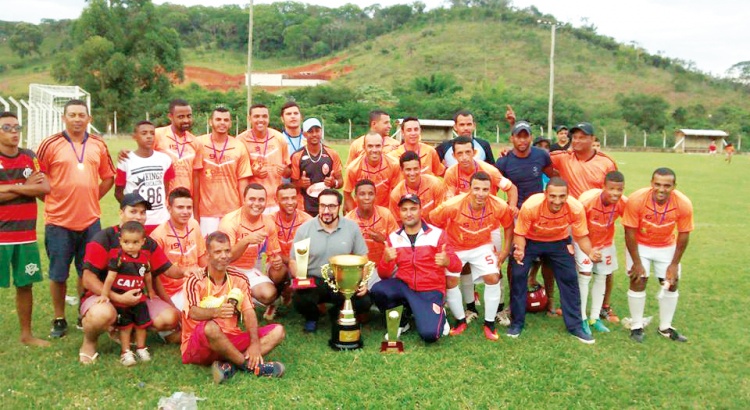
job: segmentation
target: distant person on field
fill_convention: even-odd
[[[453,115],[454,124],[453,129],[456,138],[460,137],[469,137],[471,141],[475,159],[481,162],[485,162],[490,165],[494,165],[495,161],[491,146],[488,141],[474,136],[476,125],[473,114],[467,110],[460,110]],[[448,168],[458,163],[458,160],[453,151],[453,142],[455,138],[443,142],[436,147],[436,150],[445,167]]]
[[[400,142],[394,139],[390,135],[390,131],[392,127],[390,115],[381,110],[374,110],[369,113],[369,129],[368,133],[354,140],[350,145],[349,152],[345,166],[347,167],[365,153],[365,137],[369,134],[376,134],[380,136],[382,149],[383,154],[387,154],[396,149],[400,146]]]
[[[592,147],[594,150],[599,151],[601,150],[601,144],[599,139],[595,135],[594,140],[592,146]]]
[[[725,161],[729,164],[731,164],[731,161],[735,151],[735,149],[732,143],[731,142],[726,144],[725,151],[726,156]]]
[[[32,285],[43,280],[36,230],[37,214],[37,200],[50,192],[50,184],[48,178],[40,171],[36,156],[33,151],[19,147],[21,126],[16,115],[10,112],[1,112],[0,117],[0,287],[9,288],[12,277],[16,292],[16,308],[20,325],[20,342],[26,345],[45,347],[51,345],[47,341],[34,337],[31,328],[33,300]]]
[[[568,150],[571,146],[572,140],[569,136],[569,131],[566,125],[558,125],[555,129],[557,140],[558,141],[554,143],[549,147],[550,152],[559,151],[563,151]]]
[[[711,141],[708,148],[708,153],[711,155],[715,155],[717,152],[717,145],[715,140],[711,140]]]
[[[50,286],[54,315],[50,337],[59,338],[66,335],[68,327],[65,315],[65,302],[70,265],[73,261],[78,274],[78,294],[82,294],[81,276],[83,272],[84,255],[87,244],[101,229],[100,221],[101,211],[99,200],[114,186],[115,169],[103,138],[88,133],[87,128],[91,120],[86,104],[80,100],[70,100],[64,106],[62,120],[65,125],[64,131],[44,139],[36,150],[41,172],[49,177],[51,192],[45,196],[45,245],[49,262]]]

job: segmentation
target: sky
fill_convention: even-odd
[[[619,1],[583,0],[512,0],[513,7],[524,8],[533,5],[543,13],[554,15],[558,21],[570,23],[574,26],[594,24],[599,34],[610,36],[622,43],[635,44],[653,54],[662,53],[666,56],[694,62],[699,70],[722,77],[733,64],[750,60],[750,31],[745,24],[750,12],[750,2],[733,0],[639,0]],[[71,19],[79,17],[86,4],[85,0],[0,0],[1,20],[39,23],[41,19]],[[396,4],[410,4],[414,0],[298,0],[305,3],[336,7],[348,3],[364,7],[377,3],[384,7]],[[248,4],[250,0],[171,0],[167,2],[189,6],[194,5]],[[430,8],[447,6],[447,0],[420,0]],[[271,0],[256,0],[255,4],[271,3]],[[167,1],[155,0],[155,4]]]

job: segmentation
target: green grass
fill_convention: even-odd
[[[303,335],[300,316],[291,312],[280,318],[287,330],[287,340],[267,358],[285,362],[288,373],[282,380],[262,380],[241,375],[223,386],[212,386],[208,369],[180,364],[178,346],[164,346],[152,340],[153,363],[125,370],[118,362],[118,346],[102,336],[99,347],[101,356],[97,365],[85,368],[76,362],[82,335],[75,330],[48,349],[29,349],[17,343],[18,329],[12,290],[0,290],[0,330],[5,336],[0,342],[0,401],[8,408],[154,408],[159,397],[186,390],[206,399],[202,408],[250,407],[257,408],[522,408],[530,406],[546,408],[746,408],[750,402],[750,387],[747,354],[750,348],[745,322],[748,312],[744,302],[750,289],[750,274],[742,256],[746,251],[750,194],[741,172],[750,165],[750,157],[738,155],[729,167],[720,158],[695,155],[614,152],[614,156],[627,179],[627,193],[647,185],[652,169],[668,165],[677,171],[679,188],[694,200],[696,228],[684,259],[680,302],[674,323],[691,341],[680,345],[656,336],[653,323],[642,346],[629,342],[627,330],[614,325],[610,334],[598,335],[595,346],[585,346],[566,335],[562,320],[530,314],[522,337],[513,341],[503,336],[499,343],[486,342],[475,323],[461,337],[441,339],[436,345],[425,346],[413,332],[404,336],[406,355],[381,355],[378,347],[385,329],[377,319],[363,329],[365,348],[357,352],[332,352],[327,346],[330,326],[326,319],[316,335]],[[52,312],[46,281],[37,286],[33,328],[37,335],[47,335]],[[622,269],[616,273],[613,305],[621,316],[627,316],[627,281]],[[105,226],[115,222],[117,207],[111,193],[103,202]],[[647,315],[657,315],[654,283],[648,289]],[[133,145],[130,140],[111,140],[110,151]],[[618,244],[620,264],[625,265],[620,228]],[[67,308],[68,322],[75,323],[75,309]],[[336,146],[341,154],[348,148],[344,145]]]

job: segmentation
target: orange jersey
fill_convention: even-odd
[[[255,267],[261,253],[265,252],[268,256],[280,254],[280,249],[275,221],[271,215],[263,215],[254,222],[249,221],[244,212],[244,206],[224,216],[221,220],[219,224],[218,230],[225,233],[229,236],[232,248],[240,240],[247,236],[248,234],[260,231],[266,234],[266,241],[259,245],[248,245],[246,249],[242,255],[231,263],[232,266],[242,269],[250,269]]]
[[[195,141],[196,137],[189,132],[186,132],[184,137],[178,137],[171,126],[166,126],[155,129],[154,150],[167,154],[172,160],[175,174],[175,178],[167,183],[167,195],[174,189],[178,187],[184,187],[193,192],[193,182],[192,175],[194,163],[196,155]]]
[[[691,232],[694,228],[692,203],[681,191],[673,190],[665,204],[659,205],[653,198],[653,192],[651,188],[643,188],[631,194],[626,205],[622,221],[623,226],[636,229],[636,240],[640,244],[652,247],[665,247],[674,245],[676,241],[675,228],[678,233]]]
[[[602,200],[602,189],[593,189],[582,193],[579,199],[585,210],[590,240],[593,248],[604,248],[612,245],[615,233],[615,221],[623,215],[627,198],[623,195],[617,203],[605,206]]]
[[[400,170],[399,164],[387,155],[382,155],[380,162],[373,166],[369,165],[364,156],[359,157],[352,163],[347,166],[343,187],[343,192],[353,192],[357,182],[363,179],[369,179],[375,184],[376,190],[375,206],[389,207],[389,196],[391,191],[400,181],[402,176]]]
[[[400,211],[398,206],[398,202],[402,196],[408,193],[412,193],[417,195],[421,201],[422,217],[428,222],[430,222],[429,213],[445,201],[446,193],[447,189],[443,181],[434,176],[421,174],[418,187],[414,190],[408,188],[404,179],[396,185],[390,193],[390,202],[389,206],[396,221],[400,223]]]
[[[185,283],[185,298],[184,309],[182,313],[182,324],[181,353],[184,354],[192,334],[195,329],[200,322],[189,317],[190,308],[194,306],[201,307],[201,301],[208,297],[218,298],[219,302],[224,303],[231,289],[236,288],[242,292],[243,296],[242,300],[237,307],[242,313],[253,308],[251,289],[247,275],[229,267],[226,274],[226,278],[221,286],[216,286],[209,277],[207,272],[190,276]],[[238,325],[239,315],[234,315],[229,318],[216,318],[212,319],[226,335],[237,335],[244,332]]]
[[[558,213],[552,213],[549,209],[545,194],[539,193],[531,196],[525,201],[520,209],[514,232],[516,234],[531,240],[542,242],[553,242],[562,240],[570,236],[571,230],[574,237],[582,237],[588,235],[585,210],[582,204],[575,198],[568,196],[566,202]]]
[[[247,150],[242,142],[231,136],[223,143],[214,143],[210,134],[200,136],[196,140],[196,156],[193,169],[199,172],[200,186],[200,215],[204,217],[220,217],[242,206],[242,195],[239,191],[239,180],[253,176]]]
[[[445,172],[446,168],[442,163],[435,149],[431,146],[420,142],[416,151],[420,159],[421,173],[438,176],[442,176]],[[397,161],[398,163],[400,158],[407,150],[404,144],[403,144],[387,154]]]
[[[278,187],[282,182],[282,177],[274,166],[279,165],[286,167],[290,165],[290,155],[288,151],[288,145],[284,140],[283,135],[279,132],[269,128],[265,138],[257,141],[249,130],[237,136],[237,139],[244,142],[249,155],[254,175],[250,179],[250,183],[259,183],[266,189],[267,195],[266,207],[276,206],[276,191]],[[268,173],[264,178],[260,178],[258,174],[260,170],[264,170]]]
[[[72,142],[65,133],[58,133],[43,140],[39,146],[36,153],[40,169],[49,179],[51,192],[45,196],[45,208],[44,213],[45,223],[62,227],[75,231],[82,231],[95,222],[101,215],[99,188],[100,181],[115,177],[115,169],[104,140],[99,136],[87,134],[83,143]]]
[[[596,188],[603,188],[604,183],[604,179],[607,173],[618,170],[615,161],[607,155],[598,151],[587,160],[579,160],[574,151],[556,151],[549,154],[551,159],[554,169],[558,171],[560,177],[568,183],[569,191],[569,196],[577,198],[585,191]]]
[[[297,210],[292,218],[288,221],[283,220],[283,211],[279,210],[271,215],[275,220],[276,227],[278,234],[278,239],[282,256],[290,254],[296,232],[299,226],[311,219],[312,219],[312,216],[301,210]]]
[[[501,226],[506,230],[514,225],[513,216],[507,203],[502,199],[489,195],[482,211],[471,210],[471,196],[467,194],[460,194],[444,202],[429,214],[432,223],[446,232],[450,244],[458,251],[474,249],[482,245],[491,244],[491,232]]]
[[[349,153],[347,159],[346,164],[347,168],[354,160],[364,155],[364,142],[365,136],[363,135],[352,142],[349,149]],[[391,137],[383,137],[383,145],[382,152],[384,155],[389,153],[394,150],[400,146],[400,142]]]
[[[388,208],[379,206],[375,206],[375,211],[371,217],[363,219],[358,213],[356,208],[345,215],[345,217],[356,222],[359,226],[368,248],[368,259],[373,262],[378,263],[382,258],[386,243],[374,241],[366,232],[366,230],[372,230],[382,235],[387,239],[389,234],[396,231],[398,228],[396,221]]]
[[[174,264],[183,269],[193,269],[199,266],[199,259],[206,255],[206,251],[205,242],[201,234],[199,223],[191,218],[183,229],[178,229],[168,221],[156,227],[149,236],[161,247],[169,260]],[[161,281],[168,295],[172,296],[182,289],[185,279],[175,279],[162,275],[157,276]]]
[[[491,192],[495,195],[500,188],[501,182],[504,178],[498,169],[491,165],[483,161],[476,161],[475,159],[473,168],[470,174],[464,174],[457,164],[450,167],[446,170],[444,177],[444,182],[447,188],[447,193],[449,197],[468,192],[470,187],[470,179],[477,171],[484,171],[490,176],[491,182]],[[507,189],[502,189],[506,192],[511,189],[511,185],[507,185]]]

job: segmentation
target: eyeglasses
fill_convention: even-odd
[[[319,208],[324,209],[329,209],[333,210],[339,207],[339,204],[319,204]]]
[[[20,132],[22,128],[20,125],[13,125],[13,126],[6,124],[4,124],[0,129],[5,132],[11,132],[15,131],[16,132]]]

